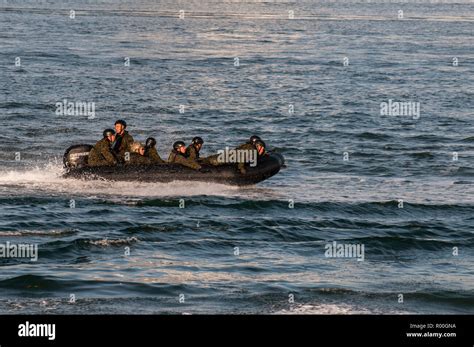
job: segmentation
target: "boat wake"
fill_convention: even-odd
[[[238,187],[221,184],[206,182],[201,182],[175,181],[167,183],[135,182],[118,182],[103,180],[93,180],[67,179],[62,177],[65,171],[61,164],[47,163],[46,165],[33,167],[29,169],[14,169],[0,170],[0,193],[14,195],[26,195],[31,194],[35,195],[39,194],[44,195],[69,195],[92,197],[124,196],[145,197],[184,196],[209,195],[225,196],[234,195],[240,191]]]

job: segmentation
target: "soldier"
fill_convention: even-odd
[[[131,146],[134,141],[133,137],[125,130],[127,126],[126,122],[123,120],[117,120],[115,123],[116,138],[113,147],[113,151],[116,153],[120,160],[124,161],[125,153],[127,152],[131,152]]]
[[[152,164],[153,163],[165,163],[165,162],[159,155],[155,146],[156,146],[156,140],[151,137],[146,140],[145,145],[145,157],[149,158]]]
[[[199,153],[201,149],[204,142],[202,138],[200,137],[194,137],[191,144],[186,148],[186,152],[185,154],[187,158],[197,161],[199,158]]]
[[[256,135],[252,135],[249,140],[245,143],[235,148],[235,150],[245,150],[249,151],[251,150],[255,150],[255,142],[257,141],[261,141],[260,137]],[[215,154],[207,157],[204,162],[212,165],[215,166],[226,164],[225,162],[219,162],[218,157],[219,159],[219,154]],[[238,166],[239,171],[243,174],[246,174],[245,163],[239,163]]]
[[[131,146],[131,152],[129,158],[129,160],[125,162],[128,165],[138,165],[151,164],[151,160],[145,156],[145,148],[141,143],[137,142],[133,142]]]
[[[257,160],[265,155],[266,151],[265,149],[266,147],[265,143],[257,136],[253,135],[250,139],[250,141],[236,148],[238,150],[253,150],[257,152]],[[240,174],[245,174],[246,172],[245,163],[241,162],[242,163],[238,163],[238,170],[242,173]]]
[[[260,137],[256,135],[252,135],[249,140],[249,141],[235,148],[238,150],[241,149],[251,150],[255,149],[255,142],[260,140],[261,142],[261,138]]]
[[[99,140],[94,146],[90,152],[88,158],[88,166],[93,166],[116,165],[117,161],[111,149],[111,145],[115,140],[115,133],[113,129],[106,129],[103,133],[103,139]]]
[[[201,165],[200,165],[194,160],[185,157],[186,150],[186,146],[184,142],[180,141],[176,141],[173,145],[173,149],[170,154],[168,159],[168,163],[178,163],[185,166],[198,170],[201,169]]]

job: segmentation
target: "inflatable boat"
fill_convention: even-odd
[[[101,166],[91,167],[87,166],[87,159],[92,146],[90,145],[75,145],[68,148],[65,153],[63,159],[66,172],[62,177],[79,179],[121,181],[154,182],[191,181],[210,182],[233,185],[252,185],[265,180],[277,174],[284,165],[284,159],[281,154],[270,152],[258,160],[258,164],[255,167],[247,166],[245,174],[240,173],[236,164],[225,164],[217,166],[202,164],[202,169],[196,170],[177,164],[172,164],[126,165],[120,164],[113,166]]]

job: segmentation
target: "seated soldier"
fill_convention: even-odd
[[[151,137],[146,140],[145,145],[145,152],[144,156],[150,159],[151,163],[165,163],[165,162],[159,155],[155,146],[156,146],[156,140]]]
[[[88,158],[88,166],[108,166],[115,165],[117,162],[116,158],[111,149],[111,145],[115,140],[115,133],[113,129],[106,129],[103,133],[103,138],[96,143],[90,152]]]
[[[113,146],[113,150],[120,161],[124,160],[126,152],[132,152],[130,147],[134,141],[133,137],[125,130],[127,127],[127,123],[123,120],[117,120],[114,125],[115,126],[116,136]]]
[[[197,170],[201,169],[201,165],[199,165],[196,161],[189,158],[186,158],[185,154],[186,152],[186,147],[184,142],[180,141],[176,141],[173,145],[173,149],[170,154],[168,159],[168,163],[177,163]]]
[[[131,152],[129,155],[128,161],[127,159],[127,155],[125,155],[125,164],[130,165],[138,165],[151,164],[151,160],[149,158],[145,157],[145,148],[142,144],[138,142],[134,142],[130,147],[131,147]]]
[[[185,154],[187,158],[198,161],[199,157],[199,153],[201,149],[204,142],[202,138],[200,137],[194,137],[191,144],[186,148],[186,152]]]
[[[255,149],[255,145],[256,141],[261,141],[261,139],[260,137],[256,135],[252,135],[249,140],[245,143],[235,148],[238,149],[246,149],[250,150]]]
[[[249,140],[245,143],[235,148],[235,150],[255,150],[255,142],[261,140],[259,136],[255,135],[252,135]],[[203,162],[211,165],[216,166],[222,165],[227,163],[219,161],[219,154],[215,154],[203,159]],[[240,173],[245,173],[245,169],[244,166],[240,165],[238,169],[242,172]]]
[[[257,161],[258,163],[258,159],[262,158],[266,153],[266,147],[265,143],[261,140],[259,139],[255,139],[254,141],[240,146],[236,149],[256,150],[257,154]],[[245,163],[241,162],[242,163],[238,163],[238,168],[241,174],[245,174],[246,172]]]

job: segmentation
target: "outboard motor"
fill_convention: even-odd
[[[80,145],[74,145],[69,147],[66,151],[63,157],[63,163],[66,168],[77,168],[87,166],[89,153],[94,146],[82,144]]]

